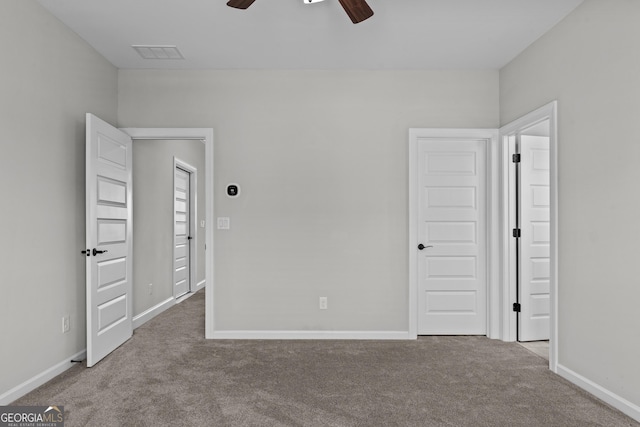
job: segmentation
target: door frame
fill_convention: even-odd
[[[549,352],[549,369],[557,374],[558,354],[557,344],[558,340],[558,173],[557,153],[558,149],[557,126],[557,101],[553,101],[515,120],[500,128],[500,143],[502,154],[501,164],[502,200],[501,215],[503,219],[501,233],[502,237],[501,246],[502,284],[501,289],[502,299],[501,316],[502,322],[501,335],[503,341],[515,342],[517,337],[517,314],[513,310],[512,306],[515,299],[516,242],[510,234],[513,227],[515,199],[514,191],[513,164],[510,158],[515,149],[509,143],[509,137],[514,135],[542,121],[549,120],[550,189],[550,329]]]
[[[175,230],[176,217],[175,206],[175,196],[176,180],[175,175],[176,169],[180,169],[189,174],[189,226],[188,235],[193,237],[188,241],[189,251],[189,287],[187,293],[180,296],[176,296],[175,291],[175,265],[173,265],[173,276],[174,298],[180,299],[197,290],[197,283],[194,287],[193,278],[197,272],[197,263],[198,247],[197,243],[198,239],[197,234],[198,225],[197,206],[197,168],[182,160],[174,156],[173,159],[173,196],[174,200],[173,223],[173,263],[175,264],[176,243]]]
[[[214,276],[213,271],[215,263],[214,238],[214,232],[213,228],[214,216],[214,133],[212,128],[120,128],[133,139],[134,145],[136,140],[201,140],[205,146],[205,183],[207,194],[205,198],[205,219],[206,223],[205,236],[205,338],[212,338],[214,329]]]
[[[409,253],[408,326],[409,338],[416,339],[418,327],[418,253],[416,249],[418,242],[417,236],[418,228],[419,172],[418,139],[469,139],[484,140],[486,149],[486,228],[487,237],[486,258],[487,334],[488,338],[500,338],[500,311],[499,260],[499,232],[501,228],[499,221],[499,189],[499,167],[500,163],[498,129],[425,128],[410,128],[409,133],[409,171],[408,175],[409,201]]]

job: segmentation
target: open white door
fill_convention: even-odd
[[[176,165],[174,168],[174,264],[173,269],[174,293],[174,297],[177,298],[186,294],[191,290],[191,244],[192,240],[191,225],[191,176],[190,172]]]
[[[87,322],[87,366],[91,367],[132,336],[132,159],[132,140],[128,135],[90,114],[86,114],[86,238],[87,260],[86,274]]]
[[[519,170],[519,207],[521,236],[519,240],[519,300],[521,307],[518,324],[518,341],[528,341],[549,340],[550,334],[550,178],[549,137],[520,135],[519,148],[521,158]]]

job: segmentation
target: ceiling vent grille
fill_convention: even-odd
[[[170,45],[132,45],[131,47],[144,59],[174,60],[181,60],[185,58],[183,56],[176,46]]]

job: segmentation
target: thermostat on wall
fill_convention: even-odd
[[[226,193],[228,197],[235,197],[239,196],[240,192],[240,188],[238,184],[228,184],[226,188]]]

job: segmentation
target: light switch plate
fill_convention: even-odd
[[[218,217],[217,220],[217,228],[220,229],[230,229],[230,218],[226,217]]]

